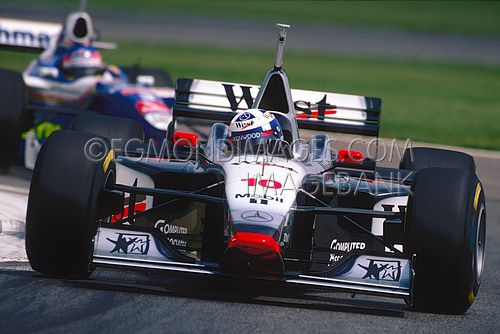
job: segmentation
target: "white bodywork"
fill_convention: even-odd
[[[219,162],[225,171],[225,191],[232,222],[237,224],[238,221],[278,228],[287,217],[295,205],[296,196],[305,176],[319,173],[327,168],[327,163],[311,161],[300,161],[278,157],[260,156],[236,156]],[[152,233],[115,228],[100,227],[96,236],[93,260],[95,264],[160,270],[212,275],[220,274],[217,268],[201,263],[183,263],[174,260],[174,256],[162,246],[160,241]],[[281,281],[288,283],[326,287],[355,292],[376,294],[399,298],[409,298],[413,273],[410,260],[376,256],[362,255],[354,259],[349,270],[333,277],[322,277],[304,274],[293,276],[285,276]],[[138,187],[155,188],[154,180],[145,174],[118,163],[116,169],[116,182],[120,184],[134,185]],[[147,209],[153,206],[152,196],[146,196]],[[158,166],[169,161],[155,161],[148,164]],[[369,270],[374,267],[380,269],[377,273]]]
[[[45,103],[57,105],[61,103],[69,103],[82,102],[92,94],[95,90],[97,83],[102,82],[104,83],[113,81],[113,77],[105,72],[103,76],[88,76],[69,82],[63,82],[57,81],[50,77],[49,72],[46,79],[41,72],[36,75],[31,74],[36,65],[37,61],[33,60],[30,64],[23,72],[23,78],[25,83],[30,89],[30,94],[37,94],[42,95]],[[50,69],[57,70],[56,68],[52,68]]]
[[[16,19],[0,18],[0,44],[8,46],[34,48],[48,48],[51,40],[57,38],[61,31],[63,25],[56,23],[22,20]]]
[[[191,93],[189,97],[190,107],[202,110],[219,111],[231,112],[231,106],[226,95],[225,87],[231,87],[238,105],[238,111],[242,111],[252,107],[245,103],[243,87],[247,88],[254,99],[257,97],[261,87],[256,85],[243,85],[239,83],[224,82],[204,80],[194,80],[190,89]],[[335,113],[327,114],[325,118],[325,122],[334,123],[360,125],[367,119],[365,98],[361,96],[333,93],[325,93],[317,91],[313,91],[297,89],[291,89],[291,97],[293,102],[300,106],[301,102],[312,102],[311,107],[315,108],[315,104],[323,100],[336,104]],[[299,119],[304,115],[300,111],[296,113]],[[314,114],[309,119],[313,120],[316,118]],[[210,91],[210,95],[206,94]]]
[[[308,174],[317,174],[325,169],[323,164],[315,162],[305,164],[292,160],[288,160],[280,157],[250,156],[243,160],[239,155],[226,162],[222,163],[226,176],[225,188],[228,204],[233,221],[244,220],[250,220],[244,215],[250,211],[258,211],[270,215],[269,219],[263,218],[253,218],[257,224],[263,223],[274,228],[279,227],[294,204],[298,190],[301,186],[304,177]]]

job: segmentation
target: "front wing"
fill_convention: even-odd
[[[369,294],[404,299],[411,303],[411,285],[414,274],[411,260],[399,258],[392,258],[376,256],[361,255],[353,257],[342,266],[322,273],[309,273],[287,272],[280,278],[264,278],[279,281],[284,283],[329,288],[357,294]],[[152,233],[125,229],[100,227],[95,238],[93,262],[94,266],[122,267],[135,269],[169,271],[195,274],[216,275],[227,275],[220,272],[217,263],[192,263],[181,261],[172,246],[168,244]]]

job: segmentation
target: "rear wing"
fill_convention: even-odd
[[[0,18],[0,48],[39,53],[51,47],[57,40],[65,27],[63,24],[57,23],[16,19],[4,18]],[[92,39],[92,46],[102,49],[116,49],[116,44],[107,42],[95,41],[96,36],[93,29],[90,16],[84,12],[76,12],[69,15],[66,24],[65,36],[78,42],[86,38]],[[84,19],[88,29],[86,35],[79,38],[74,35],[73,30],[77,23],[78,19]]]
[[[354,134],[378,137],[380,124],[381,106],[381,99],[377,98],[342,94],[292,89],[291,94],[299,128],[338,133]],[[252,107],[259,91],[260,86],[224,82],[179,78],[177,82],[174,109],[174,117],[176,128],[183,125],[192,128],[192,124],[201,123],[208,125],[218,122],[229,123],[236,113],[243,111]]]
[[[62,29],[62,24],[36,21],[21,20],[17,19],[0,18],[0,46],[4,48],[9,48],[35,52],[39,52],[49,47],[51,40],[58,37]]]

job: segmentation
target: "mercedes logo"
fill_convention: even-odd
[[[251,116],[251,114],[246,112],[247,113],[242,114],[239,118],[240,121],[248,120]]]
[[[249,211],[243,212],[240,217],[248,221],[255,222],[260,222],[264,223],[265,222],[269,222],[273,220],[273,217],[269,214],[265,212],[252,210],[253,211]]]

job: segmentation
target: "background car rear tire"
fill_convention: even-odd
[[[455,168],[468,170],[472,173],[476,173],[476,166],[473,157],[465,153],[449,150],[420,147],[416,147],[414,148],[409,148],[405,150],[403,157],[400,163],[400,169],[413,170],[417,172],[425,168],[436,167]]]
[[[112,143],[113,149],[117,155],[121,154],[128,143],[130,143],[127,148],[132,148],[134,143],[144,142],[145,136],[144,130],[141,124],[135,120],[111,116],[107,116],[92,114],[87,114],[74,117],[70,126],[70,130],[84,132],[106,138]]]
[[[6,168],[15,163],[18,159],[19,147],[25,119],[25,85],[21,74],[14,71],[4,69],[0,69],[0,150],[2,157],[0,160],[0,169]]]
[[[58,131],[49,137],[42,147],[37,159],[32,179],[29,197],[26,224],[26,251],[32,268],[41,273],[51,276],[65,278],[82,279],[90,276],[93,245],[93,238],[97,230],[97,226],[99,195],[105,185],[108,175],[112,169],[112,162],[107,165],[102,160],[96,161],[87,158],[84,151],[87,142],[95,137],[94,135],[70,131]],[[102,151],[103,158],[107,152]]]
[[[154,82],[153,87],[173,87],[174,85],[172,80],[169,74],[165,71],[161,69],[157,68],[144,68],[137,66],[133,66],[131,67],[121,67],[122,71],[124,71],[127,76],[132,84],[137,84],[139,80],[137,80],[139,76],[151,76],[154,78]]]
[[[408,202],[407,215],[405,228],[408,251],[416,255],[415,268],[415,278],[413,288],[413,305],[418,309],[443,313],[462,314],[469,308],[477,295],[483,265],[486,224],[485,199],[481,184],[477,177],[468,170],[447,168],[428,168],[421,170],[417,175]]]

